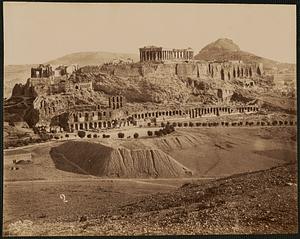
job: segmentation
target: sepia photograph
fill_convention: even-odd
[[[146,3],[20,2],[4,1],[3,6],[3,173],[3,196],[2,237],[37,236],[133,236],[298,234],[298,170],[297,155],[296,18],[296,4]]]

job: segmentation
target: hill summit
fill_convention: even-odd
[[[203,48],[200,52],[204,52],[219,51],[240,51],[240,49],[238,45],[233,42],[233,40],[225,38],[221,38],[209,44]]]
[[[221,61],[236,60],[240,60],[246,63],[263,63],[264,65],[265,70],[270,69],[274,66],[278,66],[279,63],[273,60],[272,60],[258,56],[252,53],[247,52],[240,49],[240,48],[233,40],[225,38],[221,38],[207,45],[199,51],[199,53],[193,57],[197,60],[212,61]]]

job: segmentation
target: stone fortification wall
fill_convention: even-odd
[[[180,64],[176,64],[176,74],[180,77],[197,77],[198,75],[198,69],[197,64],[192,64],[182,63],[178,63]]]
[[[101,71],[108,74],[113,75],[120,77],[137,77],[142,75],[141,68],[141,66],[136,64],[120,64],[116,65],[110,64],[106,64],[101,67]]]
[[[163,76],[193,77],[204,78],[208,77],[221,80],[230,80],[236,78],[251,78],[255,76],[259,76],[263,74],[263,68],[262,64],[246,64],[242,62],[209,62],[205,63],[199,62],[185,62],[183,63],[178,63],[158,64],[152,63],[140,64],[142,63],[134,64],[117,64],[119,65],[108,64],[104,65],[101,69],[101,71],[107,74],[114,75],[118,77],[132,77]]]

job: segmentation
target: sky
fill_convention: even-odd
[[[265,57],[283,62],[296,63],[296,5],[270,5],[228,4],[224,5],[218,4],[183,4],[165,3],[161,4],[147,3],[103,3],[99,4],[77,3],[54,3],[4,2],[4,65],[15,64],[36,64],[46,62],[70,53],[90,51],[100,51],[138,54],[138,48],[148,45],[153,45],[174,48],[183,48],[192,47],[196,55],[204,46],[220,38],[230,38],[244,50]]]

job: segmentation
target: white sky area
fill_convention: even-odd
[[[99,4],[77,3],[16,3],[4,2],[4,64],[35,64],[45,62],[62,56],[71,53],[89,51],[100,51],[126,53],[139,53],[138,48],[147,45],[154,45],[173,48],[180,48],[193,47],[195,55],[206,45],[220,38],[230,38],[244,50],[265,57],[283,62],[296,63],[296,5],[253,5],[245,4],[241,5],[201,4],[163,4],[103,3]]]

